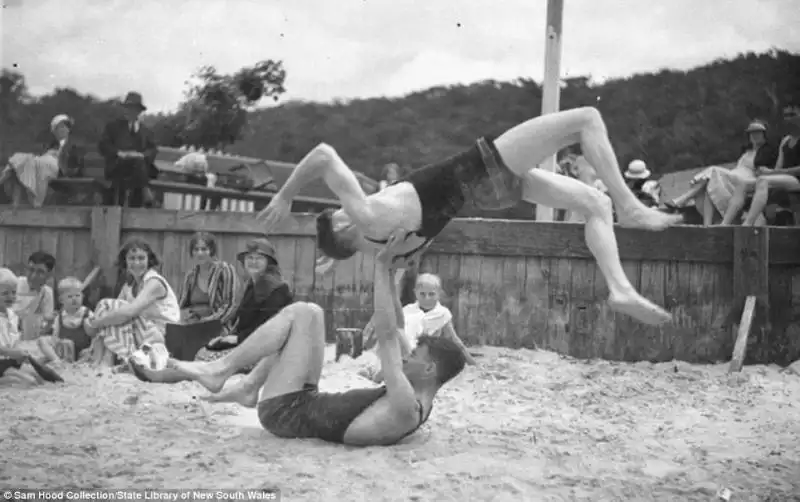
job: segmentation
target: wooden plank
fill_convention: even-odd
[[[769,227],[769,261],[770,265],[793,265],[800,266],[800,227]]]
[[[508,284],[504,284],[503,279],[504,257],[482,257],[480,269],[480,300],[478,306],[478,315],[476,321],[477,329],[486,336],[485,344],[507,346],[517,348],[508,337],[507,330],[507,308],[513,301],[510,297],[516,294]]]
[[[256,236],[264,236],[263,224],[257,220],[255,214],[245,213],[179,211],[148,209],[136,209],[126,208],[122,220],[122,229],[127,232],[137,231],[176,232],[194,232],[201,229],[216,234],[233,234]],[[285,220],[268,237],[280,235],[295,236],[316,236],[316,224],[315,215],[309,214],[293,215]]]
[[[594,347],[596,341],[594,329],[597,303],[595,295],[595,265],[593,260],[581,259],[572,261],[570,279],[571,284],[570,289],[569,315],[570,323],[569,337],[570,356],[582,358],[592,358],[598,356]]]
[[[548,330],[542,348],[566,355],[570,355],[570,345],[569,334],[571,328],[570,324],[571,268],[572,263],[569,259],[555,258],[549,258],[549,289],[548,293],[549,304]]]
[[[478,330],[478,320],[480,303],[481,273],[481,257],[475,256],[462,256],[459,275],[461,279],[460,287],[458,292],[459,314],[459,321],[458,334],[467,345],[485,345],[486,335]]]
[[[524,302],[528,319],[524,322],[525,332],[522,346],[533,349],[544,346],[547,339],[549,312],[549,259],[540,257],[525,257],[525,279]]]
[[[756,296],[752,295],[746,298],[744,309],[739,326],[735,345],[731,361],[729,367],[729,373],[732,373],[741,371],[747,346],[747,342],[753,319],[756,303]]]
[[[482,219],[454,219],[433,242],[431,248],[433,252],[509,256],[543,256],[557,258],[593,258],[584,241],[584,229],[582,225],[553,222],[540,222]],[[619,227],[615,229],[622,259],[675,260],[694,262],[732,263],[732,233],[730,227],[710,227],[677,226],[661,232],[653,232]]]
[[[240,200],[260,202],[268,202],[276,195],[272,192],[258,191],[244,191],[220,187],[208,187],[201,185],[180,182],[160,180],[152,180],[149,186],[155,191],[165,193],[186,194],[207,196],[212,197],[217,196],[239,201]],[[299,195],[292,199],[301,202],[311,203],[333,207],[340,207],[339,201],[335,199],[331,199]]]
[[[294,290],[295,298],[302,301],[307,301],[316,302],[314,295],[315,274],[314,272],[316,256],[316,245],[313,239],[300,237],[296,237],[297,241],[295,249],[295,262]]]
[[[769,255],[771,231],[769,227],[752,227],[736,226],[734,230],[734,299],[743,299],[748,296],[755,296],[764,305],[768,305],[769,284]]]
[[[117,278],[115,261],[117,253],[120,248],[122,212],[122,207],[97,207],[91,209],[91,221],[92,265],[101,267],[102,273],[102,280],[97,282],[109,288],[114,288]]]
[[[496,299],[503,305],[503,335],[506,342],[502,345],[514,348],[533,348],[527,342],[529,338],[528,322],[530,317],[524,299],[526,295],[526,259],[523,255],[518,257],[507,257],[503,262],[502,278],[500,283],[503,287],[499,291],[503,294]]]
[[[91,224],[91,217],[92,207],[81,207],[53,206],[37,208],[14,208],[10,206],[0,205],[0,227],[28,227],[66,229],[88,229]]]

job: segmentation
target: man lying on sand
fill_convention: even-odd
[[[168,368],[160,372],[132,363],[133,372],[142,380],[168,382],[192,379],[215,394],[204,399],[214,402],[235,402],[248,407],[257,406],[262,427],[276,436],[287,438],[317,438],[332,442],[363,446],[393,444],[416,431],[429,418],[434,397],[441,386],[461,372],[465,364],[464,355],[456,344],[445,338],[419,337],[416,349],[403,362],[399,342],[403,327],[402,310],[391,275],[391,264],[399,239],[393,236],[378,254],[374,288],[375,330],[378,341],[378,351],[384,373],[385,387],[354,389],[340,393],[320,392],[318,386],[323,364],[325,343],[323,310],[315,304],[298,302],[288,306],[260,327],[248,338],[223,359],[209,362],[183,362],[170,360]],[[255,367],[242,381],[223,391],[224,383],[239,369],[257,363]]]
[[[610,289],[609,304],[611,308],[648,324],[659,324],[669,321],[671,317],[665,310],[642,297],[629,282],[621,265],[614,232],[611,200],[600,191],[577,180],[536,168],[543,161],[569,145],[580,143],[583,153],[604,183],[616,206],[620,222],[624,225],[652,230],[661,230],[682,220],[680,215],[669,215],[644,205],[628,188],[622,176],[601,115],[595,108],[586,107],[540,116],[516,126],[494,139],[481,137],[471,149],[443,161],[414,171],[399,181],[374,194],[366,195],[354,174],[330,146],[322,144],[314,148],[296,167],[287,181],[259,216],[265,221],[266,233],[290,213],[292,200],[302,187],[320,176],[343,204],[341,209],[322,211],[317,220],[318,245],[326,256],[319,260],[318,270],[323,273],[331,268],[337,260],[345,260],[359,251],[371,252],[401,227],[409,229],[398,254],[398,262],[414,261],[465,205],[473,204],[482,210],[497,210],[512,207],[521,201],[574,211],[586,217],[586,240]]]

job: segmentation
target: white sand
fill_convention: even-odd
[[[132,377],[84,367],[64,371],[68,383],[27,390],[0,389],[1,486],[108,488],[249,488],[278,486],[289,501],[362,500],[463,501],[615,500],[710,501],[723,486],[733,491],[732,500],[800,500],[800,376],[771,367],[747,367],[740,375],[726,376],[726,366],[699,366],[682,363],[638,364],[575,361],[553,353],[485,348],[478,368],[469,368],[439,394],[429,423],[399,446],[358,449],[309,440],[280,440],[260,429],[254,412],[231,405],[200,404],[191,397],[202,392],[196,384],[161,385],[140,383]],[[357,362],[326,363],[322,387],[335,390],[369,384],[355,373]]]

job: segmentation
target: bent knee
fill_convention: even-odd
[[[318,320],[324,318],[324,310],[318,305],[314,303],[298,301],[298,302],[293,303],[285,308],[290,314],[297,316],[298,319],[311,319]]]
[[[770,187],[770,182],[768,178],[766,177],[762,177],[758,179],[757,180],[755,184],[755,190],[764,191],[764,190],[768,190]]]
[[[321,161],[327,161],[338,158],[338,154],[334,148],[330,145],[326,143],[322,142],[313,148],[310,154],[314,159]]]

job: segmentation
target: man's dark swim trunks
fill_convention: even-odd
[[[426,241],[419,247],[403,256],[408,257],[427,246],[464,207],[471,204],[482,210],[501,210],[515,206],[522,198],[523,180],[512,172],[504,163],[491,138],[485,137],[477,140],[473,147],[443,161],[413,171],[397,182],[411,182],[417,192],[422,208],[422,221],[420,230],[413,232]],[[378,244],[386,241],[368,239]]]
[[[386,387],[355,389],[340,393],[319,392],[317,385],[308,384],[301,390],[267,399],[258,403],[258,416],[263,427],[269,432],[279,437],[288,438],[316,438],[335,443],[343,443],[345,433],[353,421],[386,393]],[[406,434],[406,436],[416,431],[426,420],[420,404],[420,420],[417,426]]]

